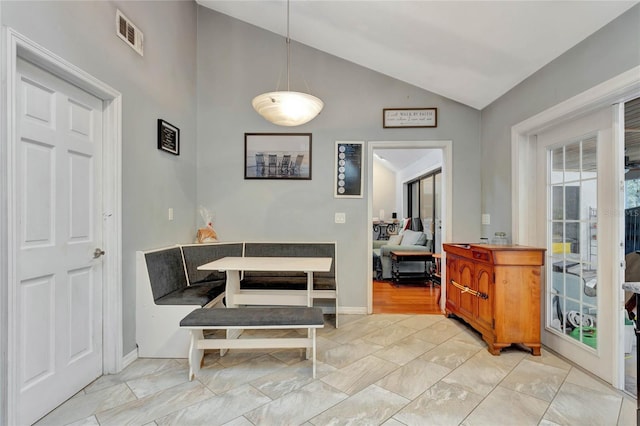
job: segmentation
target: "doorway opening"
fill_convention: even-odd
[[[451,172],[451,141],[418,141],[414,142],[369,142],[368,169],[368,228],[370,255],[368,313],[442,313],[440,287],[430,281],[435,268],[434,258],[424,259],[434,253],[440,253],[442,240],[447,238],[447,218],[451,213],[450,204]],[[401,250],[405,245],[420,255],[421,259],[393,261],[391,251]],[[406,274],[410,276],[409,280],[398,283],[397,278]]]

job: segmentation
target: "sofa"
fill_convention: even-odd
[[[373,259],[374,277],[377,279],[392,279],[391,256],[391,251],[407,251],[428,252],[432,252],[432,241],[426,233],[407,229],[400,234],[390,236],[388,240],[373,240]],[[399,266],[400,272],[420,272],[424,271],[424,262],[402,262]]]
[[[142,358],[187,358],[190,339],[188,330],[180,329],[179,323],[189,313],[200,308],[222,308],[225,294],[226,273],[218,271],[197,270],[198,266],[228,256],[272,257],[276,256],[331,257],[333,261],[329,272],[314,274],[312,297],[315,306],[326,300],[335,306],[336,328],[338,324],[336,261],[337,244],[333,242],[226,242],[222,243],[177,245],[136,253],[136,340],[138,347],[138,356]],[[304,273],[286,272],[270,273],[246,272],[240,283],[240,290],[260,293],[266,290],[273,294],[280,292],[306,292],[306,277]]]

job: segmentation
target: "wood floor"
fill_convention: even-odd
[[[432,286],[426,285],[403,284],[397,286],[389,282],[373,280],[373,313],[390,313],[413,314],[438,314],[442,313],[439,305],[440,297],[440,286],[436,285]]]

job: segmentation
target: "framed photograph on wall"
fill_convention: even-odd
[[[245,133],[244,168],[244,179],[288,179],[311,180],[312,150],[312,133]]]
[[[180,129],[161,119],[158,119],[157,124],[157,139],[158,149],[168,152],[175,155],[179,155],[180,147]]]
[[[334,177],[334,197],[339,198],[363,198],[363,174],[364,152],[364,142],[359,141],[353,142],[349,142],[337,141],[335,145],[335,155],[334,164],[335,168]]]
[[[437,127],[437,108],[387,108],[383,110],[383,128],[420,128]]]

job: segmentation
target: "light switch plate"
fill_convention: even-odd
[[[335,215],[335,223],[339,223],[342,224],[346,223],[346,214],[341,212],[341,213],[336,212]]]

